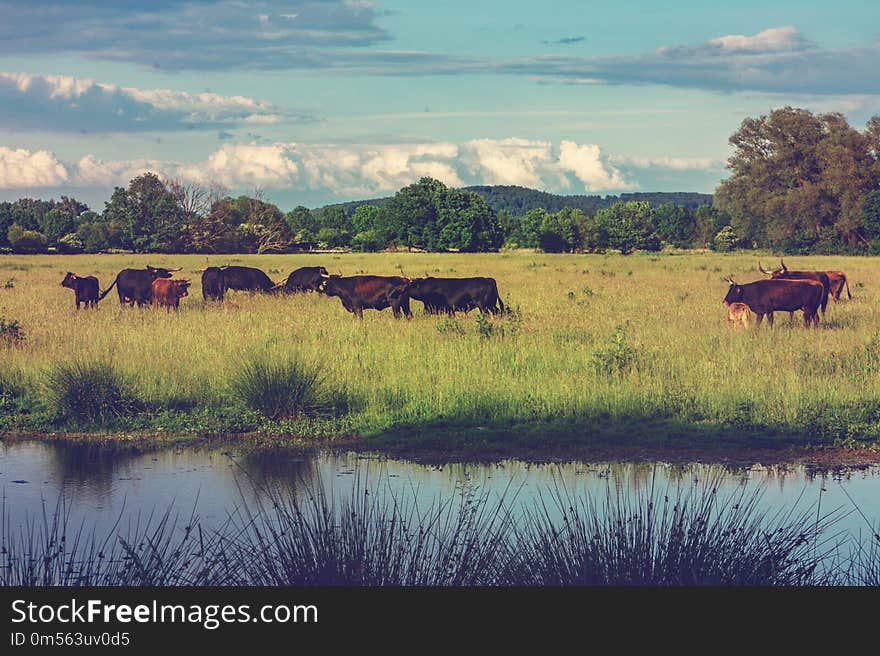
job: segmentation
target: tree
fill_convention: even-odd
[[[413,247],[437,250],[437,241],[438,237],[437,220],[439,200],[446,187],[441,181],[428,177],[423,177],[419,181],[401,189],[388,202],[384,209],[385,222],[381,227],[382,237],[387,242]]]
[[[98,253],[107,250],[110,246],[110,240],[108,234],[107,227],[102,223],[98,221],[87,221],[80,224],[77,230],[77,236],[82,244],[83,250],[87,253]]]
[[[522,237],[521,246],[525,248],[539,248],[541,245],[541,239],[542,227],[549,215],[547,211],[541,208],[537,208],[529,211],[522,219],[520,225],[520,232]]]
[[[736,150],[727,163],[732,175],[720,184],[715,195],[716,207],[729,215],[732,228],[746,242],[792,250],[810,248],[819,241],[838,240],[844,244],[867,244],[862,225],[861,206],[864,195],[880,185],[879,151],[875,148],[880,122],[872,120],[863,134],[850,127],[842,115],[835,113],[815,115],[807,110],[785,107],[758,118],[747,118],[729,140]]]
[[[185,225],[185,214],[174,195],[156,174],[146,173],[131,180],[127,189],[116,187],[110,199],[105,205],[103,218],[106,223],[118,223],[122,228],[122,247],[141,252],[155,252],[178,253],[187,251],[190,241]]]
[[[610,208],[599,210],[597,215],[604,225],[608,235],[608,247],[619,249],[623,255],[628,254],[637,249],[641,250],[654,251],[660,250],[661,246],[660,239],[654,228],[654,210],[650,203],[643,201],[615,202]]]
[[[863,225],[867,240],[870,240],[872,253],[880,253],[880,190],[875,190],[865,195],[863,199],[861,213]]]
[[[662,240],[679,248],[686,248],[692,245],[695,228],[695,218],[693,213],[683,206],[667,203],[663,203],[655,209],[655,218],[657,233]]]
[[[432,250],[457,250],[465,252],[490,251],[498,250],[503,242],[503,233],[496,214],[488,205],[482,197],[471,192],[445,188],[438,198],[436,228],[438,233],[432,242]]]
[[[376,252],[381,250],[386,246],[377,230],[372,229],[357,233],[351,240],[351,246],[353,250],[360,252]]]
[[[286,215],[285,219],[295,242],[310,242],[314,241],[314,237],[320,228],[319,223],[313,213],[307,208],[303,206],[298,206]]]
[[[10,226],[7,233],[7,239],[12,248],[15,253],[30,254],[46,252],[48,242],[45,235],[37,231],[26,229],[16,223]]]
[[[352,228],[356,233],[360,233],[368,231],[379,231],[381,224],[381,211],[379,207],[369,204],[357,206],[351,218],[351,224]]]

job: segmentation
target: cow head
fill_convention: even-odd
[[[417,297],[422,293],[422,286],[426,281],[430,280],[430,277],[421,278],[409,279],[409,284],[408,286],[409,294],[418,300],[421,300]]]
[[[740,301],[742,294],[742,288],[734,281],[732,277],[729,277],[725,279],[729,284],[729,290],[723,301],[724,304],[729,306],[732,303]]]
[[[153,267],[147,264],[146,269],[150,272],[153,279],[160,278],[168,278],[172,277],[172,272],[176,272],[182,270],[182,267],[174,268],[169,268]]]
[[[73,273],[67,272],[65,277],[61,284],[62,287],[70,288],[74,288],[74,283],[78,277]]]
[[[186,279],[182,279],[180,280],[173,280],[172,283],[175,292],[178,297],[188,296],[188,288],[191,284],[190,280]]]
[[[319,288],[319,292],[329,296],[339,296],[341,289],[340,282],[341,276],[337,274],[329,275],[322,275],[323,281],[323,285]]]
[[[322,277],[328,277],[329,275],[328,271],[327,270],[324,266],[321,266],[317,267],[318,272],[320,273]]]

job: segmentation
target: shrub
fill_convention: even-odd
[[[8,229],[7,238],[12,248],[15,253],[30,254],[46,252],[48,244],[46,236],[39,232],[34,230],[27,230],[23,228],[18,224],[14,224]]]
[[[8,346],[19,346],[24,342],[26,338],[18,320],[11,320],[7,321],[4,317],[0,317],[0,345]]]
[[[273,359],[267,358],[257,359],[243,363],[235,374],[231,383],[233,394],[250,408],[270,419],[312,414],[334,404],[321,386],[321,369],[317,366],[309,364],[296,357]]]
[[[592,360],[597,374],[607,376],[621,373],[637,365],[637,358],[638,354],[635,348],[629,344],[625,327],[620,325],[615,328],[607,346],[601,346],[594,349],[592,353]]]
[[[56,364],[48,373],[46,383],[50,407],[55,411],[57,419],[80,423],[103,424],[113,419],[131,415],[139,411],[141,405],[133,393],[130,381],[113,367],[111,363],[102,361],[92,362],[74,360],[70,362]]]
[[[714,250],[721,252],[728,252],[734,250],[737,246],[739,239],[734,230],[730,225],[726,225],[715,236],[713,242]]]

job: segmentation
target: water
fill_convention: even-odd
[[[817,472],[799,465],[731,468],[711,464],[606,463],[533,464],[511,460],[493,464],[457,464],[438,467],[362,454],[330,452],[307,454],[293,450],[238,450],[228,447],[186,446],[144,452],[128,449],[109,449],[87,444],[15,441],[0,443],[0,482],[8,525],[14,527],[41,517],[44,507],[50,516],[62,496],[70,510],[70,521],[77,526],[82,522],[104,535],[122,517],[122,527],[139,515],[160,514],[171,505],[185,517],[195,508],[204,528],[218,527],[243,501],[250,504],[264,497],[266,489],[279,487],[300,495],[321,484],[337,497],[349,497],[355,484],[415,497],[422,508],[434,501],[453,498],[465,489],[476,489],[490,500],[503,498],[509,505],[533,508],[542,495],[547,499],[555,486],[564,485],[569,492],[603,497],[608,488],[634,494],[653,485],[655,489],[688,488],[718,477],[720,494],[761,490],[760,507],[772,513],[793,508],[824,514],[839,508],[844,515],[833,530],[865,535],[880,523],[880,465],[862,469]]]

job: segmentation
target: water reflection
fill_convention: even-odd
[[[763,491],[761,504],[770,511],[799,503],[820,504],[824,510],[857,508],[874,523],[880,518],[880,469],[821,471],[801,466],[733,466],[717,464],[593,463],[535,464],[509,460],[493,464],[456,463],[438,467],[370,455],[332,452],[313,454],[287,449],[240,449],[202,445],[147,451],[131,448],[109,448],[87,443],[15,441],[0,446],[0,483],[11,525],[40,513],[44,503],[52,508],[61,495],[72,507],[73,519],[97,523],[96,529],[109,528],[121,513],[162,511],[172,504],[186,513],[198,498],[198,513],[205,525],[218,525],[243,502],[250,504],[265,499],[267,489],[282,490],[297,495],[321,485],[337,496],[350,494],[354,483],[415,496],[424,507],[467,490],[475,490],[525,506],[531,505],[561,486],[571,493],[604,496],[605,492],[632,494],[649,490],[683,490],[717,478],[722,495],[755,485]],[[849,512],[839,527],[855,532],[868,529],[859,512]]]

